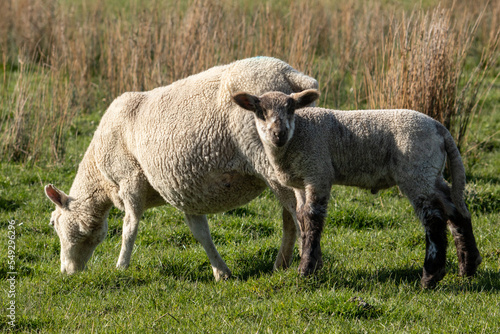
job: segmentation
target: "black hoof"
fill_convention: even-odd
[[[443,279],[446,273],[444,268],[440,269],[436,273],[432,274],[427,273],[424,268],[423,275],[423,276],[421,280],[421,284],[423,288],[427,289],[431,289],[435,287],[439,281]]]

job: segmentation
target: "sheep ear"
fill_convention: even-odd
[[[308,106],[318,99],[320,95],[319,91],[315,89],[309,89],[301,92],[292,94],[292,98],[296,101],[296,109],[304,108],[304,107]]]
[[[253,111],[253,112],[257,111],[258,107],[257,106],[259,102],[259,98],[255,96],[245,93],[238,93],[233,96],[233,100],[241,107],[247,110]]]
[[[46,195],[53,203],[62,208],[65,207],[68,201],[68,196],[62,191],[58,189],[53,185],[52,184],[48,184],[45,188],[45,193]]]

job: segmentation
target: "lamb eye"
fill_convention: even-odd
[[[263,121],[266,121],[266,117],[264,116],[264,112],[261,110],[257,110],[255,114],[256,114],[257,118]]]

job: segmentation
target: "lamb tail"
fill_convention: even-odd
[[[452,179],[451,194],[451,198],[455,206],[460,213],[465,217],[470,218],[470,213],[467,208],[464,201],[464,193],[466,182],[465,169],[461,157],[460,153],[450,133],[443,127],[444,131],[443,132],[444,141],[448,159]]]

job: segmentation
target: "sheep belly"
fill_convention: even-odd
[[[342,185],[347,186],[352,186],[364,189],[368,189],[375,193],[379,190],[389,188],[396,185],[394,179],[387,174],[375,173],[358,173],[353,175],[338,177],[335,180],[334,184]]]
[[[208,214],[221,212],[236,208],[247,203],[259,195],[266,187],[265,182],[254,176],[241,174],[234,171],[212,171],[200,177],[192,174],[185,174],[183,178],[177,178],[175,183],[169,183],[165,180],[159,184],[153,185],[169,204],[188,214]]]

